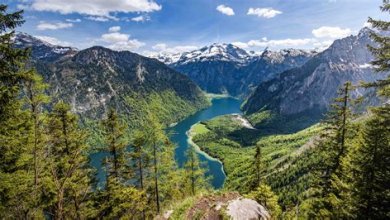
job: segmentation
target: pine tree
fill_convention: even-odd
[[[390,170],[390,104],[386,102],[379,107],[371,108],[371,114],[363,128],[362,137],[356,152],[351,158],[353,179],[352,192],[356,218],[373,219],[386,219],[390,218],[390,196],[388,184],[390,180],[389,176]],[[390,36],[382,34],[390,29],[390,21],[378,20],[368,18],[373,28],[380,30],[382,32],[371,32],[372,39],[378,43],[378,47],[368,46],[370,50],[376,58],[372,63],[377,72],[388,72],[390,69]],[[388,75],[385,79],[377,81],[373,83],[366,83],[365,87],[375,87],[379,92],[378,94],[387,100],[390,96],[390,76]],[[382,12],[390,12],[390,0],[383,0],[383,4],[380,8]]]
[[[368,46],[370,50],[376,58],[371,64],[376,68],[376,71],[381,72],[387,72],[390,68],[389,58],[390,56],[390,37],[382,34],[381,33],[371,32],[371,36],[373,40],[379,44],[378,47]],[[373,86],[379,88],[380,94],[385,96],[390,97],[390,76],[388,75],[386,79],[375,81],[377,82],[365,84],[366,86],[371,87]],[[379,30],[383,32],[385,31],[389,31],[390,27],[390,22],[382,20],[376,20],[372,18],[369,18],[368,22],[371,23],[372,27]],[[383,0],[383,4],[380,8],[382,12],[390,12],[390,0]]]
[[[23,63],[28,59],[28,50],[16,49],[13,44],[14,29],[24,23],[21,10],[13,13],[7,13],[7,6],[0,3],[0,218],[27,218],[38,217],[31,199],[31,192],[33,176],[29,171],[30,153],[28,148],[29,144],[30,120],[28,112],[23,109],[21,95],[22,84],[26,72],[23,67]]]
[[[86,201],[91,189],[90,170],[88,167],[88,147],[86,143],[87,134],[78,126],[78,118],[70,112],[70,106],[61,101],[54,106],[49,116],[48,132],[49,136],[48,147],[48,168],[51,174],[50,178],[53,186],[54,203],[51,207],[50,212],[54,214],[55,219],[74,218],[80,219],[86,209]]]
[[[121,121],[115,109],[110,109],[107,115],[107,119],[103,121],[104,133],[106,140],[106,147],[104,151],[109,153],[110,156],[106,159],[107,166],[106,166],[108,170],[106,170],[108,178],[114,178],[121,182],[126,182],[130,177],[130,170],[128,158],[127,147],[129,144],[126,138],[125,134],[126,130],[126,126]]]
[[[253,190],[259,186],[260,184],[261,186],[261,178],[264,171],[264,167],[261,149],[262,146],[258,144],[256,146],[255,153],[252,164],[252,170],[254,174],[254,176],[252,179],[250,188]]]
[[[144,133],[140,132],[142,131],[137,131],[134,136],[135,137],[133,141],[133,151],[131,154],[132,159],[134,159],[136,168],[136,171],[138,175],[138,182],[139,188],[140,190],[144,190],[145,184],[145,170],[147,169],[148,163],[148,156],[144,149],[146,146],[147,142],[147,138]]]
[[[248,197],[253,199],[257,201],[258,203],[262,205],[270,212],[271,216],[275,219],[279,218],[278,217],[281,213],[281,209],[278,203],[278,199],[277,195],[275,195],[270,186],[267,185],[262,183],[253,191],[247,195]]]
[[[159,180],[159,154],[161,150],[162,146],[162,145],[167,138],[166,138],[164,133],[163,128],[157,117],[153,113],[149,113],[148,115],[147,122],[148,126],[145,128],[148,129],[148,139],[149,145],[151,148],[151,157],[153,170],[152,171],[153,175],[154,187],[154,192],[156,208],[157,213],[160,213],[160,203]]]
[[[202,168],[201,163],[197,154],[194,147],[190,146],[187,150],[186,155],[187,160],[184,166],[186,177],[186,182],[189,189],[191,195],[193,196],[195,195],[201,190],[207,189],[207,180],[205,177],[205,169]]]
[[[317,166],[316,180],[314,184],[315,194],[311,206],[311,213],[308,214],[310,218],[320,217],[321,218],[344,218],[347,214],[342,208],[343,196],[345,189],[343,184],[345,167],[343,166],[343,162],[348,152],[347,137],[352,114],[350,108],[352,101],[350,96],[350,92],[353,88],[350,82],[346,82],[343,87],[338,92],[340,96],[333,103],[325,121],[324,120],[325,129],[321,136],[321,140],[317,145],[321,159]]]
[[[390,108],[377,108],[372,109],[373,115],[365,124],[360,145],[352,158],[352,171],[354,183],[352,188],[353,192],[354,204],[356,209],[355,213],[357,218],[374,219],[386,219],[390,218],[390,195],[388,185],[390,181]]]

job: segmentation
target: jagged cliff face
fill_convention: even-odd
[[[106,110],[110,106],[117,106],[119,110],[127,111],[130,107],[125,104],[124,98],[129,95],[136,94],[146,96],[153,93],[172,92],[181,99],[199,108],[205,106],[207,102],[201,90],[188,77],[173,70],[157,60],[144,57],[137,54],[126,51],[120,52],[101,47],[94,47],[76,52],[68,53],[57,53],[55,49],[59,46],[48,45],[30,36],[32,40],[36,41],[25,46],[32,47],[32,63],[43,76],[50,86],[49,90],[54,102],[60,99],[63,99],[71,104],[74,112],[94,117],[100,117]],[[19,35],[16,38],[18,42]]]
[[[262,81],[271,78],[277,74],[286,70],[303,65],[307,60],[315,54],[315,52],[308,52],[301,50],[290,49],[274,52],[267,50],[260,54],[249,53],[242,49],[230,44],[213,44],[210,46],[201,48],[201,49],[185,53],[180,56],[176,55],[172,57],[156,57],[165,62],[175,69],[187,75],[205,91],[213,93],[227,93],[234,96],[244,95],[249,93],[256,86]]]
[[[305,114],[314,113],[314,116],[322,117],[321,113],[327,111],[330,103],[337,95],[337,89],[347,81],[357,84],[361,81],[371,82],[382,77],[385,74],[376,74],[370,63],[374,58],[367,48],[368,44],[373,45],[373,41],[370,39],[369,30],[365,28],[356,36],[350,36],[340,40],[336,40],[328,49],[317,55],[308,61],[301,67],[289,70],[284,72],[277,77],[269,81],[260,84],[254,93],[248,99],[243,109],[248,115],[265,110],[270,110],[284,116],[292,116],[300,114]],[[352,95],[356,97],[367,94],[369,90],[360,88],[353,91]]]

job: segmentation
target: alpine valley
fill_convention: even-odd
[[[155,29],[162,24],[152,19],[165,19],[151,16],[154,11],[178,9],[169,2],[149,0],[127,0],[107,3],[85,0],[85,4],[72,1],[66,4],[53,0],[20,1],[16,8],[25,8],[29,16],[24,17],[23,11],[10,12],[7,4],[0,4],[0,219],[155,219],[159,220],[178,219],[238,219],[390,219],[390,196],[388,184],[390,180],[390,51],[389,22],[370,18],[364,28],[358,31],[329,27],[312,30],[313,38],[300,40],[286,39],[290,45],[312,42],[331,36],[333,43],[322,49],[272,48],[284,40],[269,40],[265,37],[258,41],[222,43],[211,43],[206,46],[168,49],[166,43],[153,47],[155,53],[129,51],[130,47],[138,49],[146,44],[123,32],[123,26],[112,26],[93,44],[108,43],[83,49],[55,44],[52,38],[19,31],[26,19],[35,20],[35,16],[80,16],[76,18],[67,17],[63,22],[38,21],[36,31],[71,29],[87,21],[92,25],[84,27],[100,29],[95,23],[133,22],[139,31],[150,23]],[[246,15],[266,20],[289,13],[270,8],[249,8]],[[238,19],[240,11],[220,4],[215,10],[230,19]],[[260,51],[249,51],[249,46],[256,44],[260,45],[271,44]],[[381,11],[390,12],[390,2],[384,0]],[[171,34],[158,29],[161,39]],[[136,17],[121,17],[136,12]],[[202,39],[203,35],[189,39]],[[169,5],[161,8],[160,2]]]

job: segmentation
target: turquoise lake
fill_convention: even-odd
[[[200,121],[208,120],[221,115],[237,113],[241,114],[240,108],[241,102],[240,100],[232,98],[218,98],[212,100],[211,106],[192,115],[181,121],[174,126],[167,129],[170,136],[171,141],[176,144],[175,157],[180,167],[185,163],[186,159],[185,153],[189,146],[187,132],[192,126]],[[222,165],[219,161],[207,158],[204,154],[198,154],[201,161],[207,164],[208,171],[207,175],[211,177],[212,181],[212,186],[216,189],[220,189],[223,185],[226,177]],[[91,165],[97,169],[97,177],[100,187],[105,181],[105,175],[101,165],[102,161],[106,154],[104,153],[95,153],[90,156],[91,161]]]
[[[212,100],[212,105],[206,109],[200,111],[188,117],[184,120],[180,122],[169,130],[172,134],[170,138],[177,146],[175,154],[176,159],[180,167],[185,163],[186,159],[185,153],[189,146],[187,132],[191,127],[193,125],[200,121],[208,120],[221,115],[236,113],[241,113],[240,109],[241,101],[233,98],[220,98]],[[205,162],[208,167],[208,171],[207,175],[212,177],[212,185],[216,190],[222,187],[226,177],[221,163],[215,160],[211,160],[202,154],[198,154],[200,158],[200,160]]]

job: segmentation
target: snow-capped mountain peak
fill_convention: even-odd
[[[200,48],[202,49],[192,51],[187,53],[183,54],[178,61],[178,63],[198,62],[213,61],[231,61],[239,63],[245,62],[250,56],[246,51],[242,49],[231,44],[221,44],[215,43],[211,45]]]
[[[14,37],[14,42],[17,48],[32,48],[32,56],[35,58],[43,60],[48,60],[52,61],[66,55],[71,55],[75,54],[78,50],[75,48],[66,46],[54,45],[46,41],[22,32],[17,32]]]

